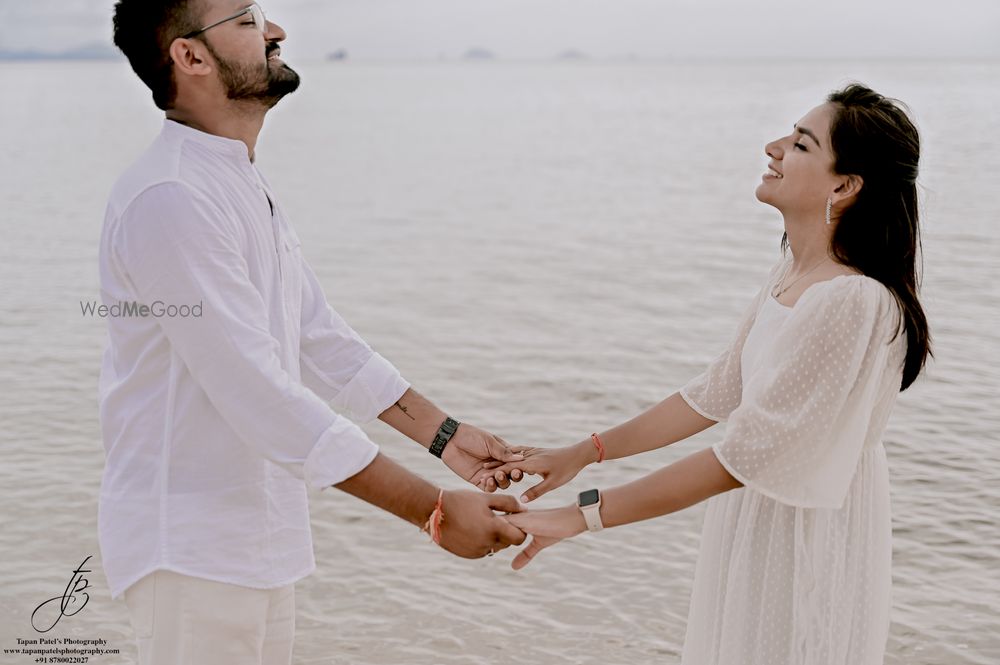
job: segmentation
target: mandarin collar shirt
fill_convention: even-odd
[[[101,298],[107,309],[108,338],[100,376],[100,422],[106,458],[99,501],[99,539],[103,564],[113,598],[120,597],[133,582],[158,569],[255,588],[275,588],[301,579],[315,569],[306,489],[321,490],[355,475],[372,461],[379,450],[353,421],[368,422],[395,403],[410,386],[392,365],[372,350],[328,304],[317,278],[302,256],[300,243],[269,186],[250,159],[244,142],[214,136],[167,119],[159,136],[113,187],[101,235],[99,255]]]

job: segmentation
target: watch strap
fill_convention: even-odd
[[[600,506],[595,504],[594,505],[581,508],[584,517],[589,531],[599,531],[603,529],[603,525],[601,519],[599,510]]]
[[[457,430],[460,423],[450,417],[447,417],[439,428],[429,448],[429,452],[440,459],[446,446]]]
[[[589,531],[599,531],[604,528],[600,513],[600,508],[603,503],[599,494],[598,502],[584,506],[579,504],[579,497],[578,500],[578,507],[583,515],[585,520],[586,525]]]

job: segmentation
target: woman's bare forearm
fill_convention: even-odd
[[[689,406],[678,392],[628,421],[598,435],[605,452],[604,459],[617,459],[660,448],[687,438],[714,425],[716,421],[705,418]],[[543,481],[525,491],[522,501],[529,502],[570,481],[585,467],[599,461],[600,450],[590,436],[576,444],[558,448],[526,448],[524,461],[510,462],[496,469],[496,473],[511,473],[518,469],[521,473],[543,475]]]
[[[692,454],[668,466],[629,483],[602,492],[601,518],[605,527],[619,526],[676,512],[705,500],[713,496],[743,486],[722,466],[711,447]]]
[[[705,418],[689,406],[679,393],[675,393],[628,421],[606,431],[599,436],[606,450],[605,459],[618,459],[660,448],[685,439],[716,424],[716,421]]]

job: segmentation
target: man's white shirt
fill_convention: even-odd
[[[392,365],[373,351],[328,304],[316,276],[301,255],[300,243],[268,185],[249,158],[244,142],[214,136],[166,119],[160,136],[113,187],[101,237],[99,263],[102,302],[119,315],[108,317],[108,338],[100,378],[100,416],[106,459],[99,504],[99,539],[104,567],[113,599],[155,568],[256,588],[273,588],[299,580],[315,569],[306,486],[319,490],[349,478],[371,463],[379,450],[351,420],[370,422],[399,399],[409,386]]]

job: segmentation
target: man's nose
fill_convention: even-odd
[[[287,36],[284,30],[277,24],[271,21],[267,21],[266,26],[265,37],[267,41],[279,42],[284,40]]]

